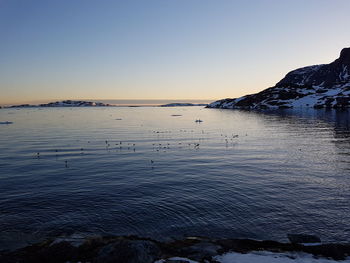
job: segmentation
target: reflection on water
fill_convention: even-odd
[[[317,110],[268,112],[252,112],[210,109],[193,107],[160,108],[156,107],[124,108],[109,108],[0,109],[0,121],[12,121],[12,125],[0,125],[0,248],[8,248],[60,235],[133,234],[160,239],[174,238],[186,235],[204,235],[218,237],[245,237],[267,239],[286,240],[286,233],[295,232],[317,234],[325,241],[349,241],[350,227],[349,203],[350,199],[350,177],[349,112]],[[195,119],[202,119],[203,123],[196,123]]]

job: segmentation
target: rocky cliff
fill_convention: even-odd
[[[309,107],[320,108],[345,108],[350,107],[350,48],[345,48],[340,52],[340,57],[330,64],[326,64],[310,66],[297,69],[290,72],[280,81],[273,87],[264,90],[258,93],[249,95],[234,99],[224,99],[211,103],[206,107],[211,108],[251,109],[265,109]]]

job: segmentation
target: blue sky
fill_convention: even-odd
[[[0,104],[29,102],[35,100],[82,99],[215,99],[239,96],[259,91],[275,84],[290,70],[303,66],[330,62],[337,58],[341,49],[350,45],[350,35],[348,31],[350,23],[350,0],[284,0],[229,1],[187,0],[98,1],[84,0],[37,1],[27,0],[0,0]]]

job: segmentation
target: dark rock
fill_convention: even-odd
[[[318,237],[314,235],[298,234],[288,234],[287,236],[291,243],[320,243],[321,241],[322,240]]]
[[[297,243],[282,243],[274,241],[262,241],[247,239],[227,239],[191,238],[164,243],[132,236],[109,236],[105,237],[96,237],[87,239],[82,245],[76,247],[65,241],[57,243],[49,241],[19,249],[11,252],[7,251],[0,252],[0,263],[61,263],[72,262],[113,263],[152,263],[161,258],[166,259],[165,263],[187,263],[185,259],[177,260],[168,258],[179,257],[186,258],[202,262],[213,262],[212,256],[225,253],[232,251],[240,253],[248,253],[254,251],[287,252],[303,252],[311,254],[317,257],[325,257],[332,258],[336,260],[342,260],[350,255],[350,244],[333,244],[311,245],[307,246]],[[316,242],[315,236],[309,236],[301,235],[303,239],[297,242]]]
[[[13,122],[7,121],[3,122],[0,122],[0,124],[9,125],[9,124],[13,124]]]
[[[313,107],[316,109],[320,109],[324,108],[324,105],[320,104],[315,104]]]
[[[350,245],[340,244],[323,244],[325,245],[311,246],[304,246],[302,250],[303,252],[312,254],[315,256],[320,256],[334,259],[335,260],[345,260],[350,254]]]
[[[19,263],[35,263],[39,262],[52,263],[58,263],[65,262],[76,259],[77,255],[77,248],[73,246],[67,242],[61,242],[51,246],[47,243],[36,245],[26,247],[17,251],[13,252],[0,256],[0,263],[10,263],[14,262]]]
[[[336,108],[345,108],[349,107],[350,103],[350,96],[345,96],[347,97],[337,97],[336,100],[336,104],[333,106]]]
[[[219,245],[208,242],[200,242],[188,247],[184,247],[181,251],[181,254],[184,255],[189,258],[198,261],[202,261],[203,259],[210,258],[213,256],[218,254],[218,252],[221,248],[221,246]]]
[[[285,105],[281,105],[277,107],[280,109],[284,109],[293,108],[291,106]]]
[[[96,263],[112,263],[116,262],[131,263],[152,263],[159,258],[160,254],[160,250],[158,246],[154,242],[146,240],[119,240],[115,242],[107,245],[101,248],[97,256],[94,261]]]
[[[346,48],[342,49],[342,50],[340,54],[339,62],[348,65],[350,64],[350,48]]]
[[[327,89],[320,89],[316,90],[316,93],[324,93],[328,91]]]

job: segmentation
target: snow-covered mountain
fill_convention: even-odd
[[[290,72],[280,81],[273,87],[264,90],[258,93],[234,99],[227,99],[219,100],[209,104],[207,108],[221,108],[244,109],[265,109],[288,108],[310,107],[319,108],[345,108],[350,107],[350,48],[345,48],[340,52],[340,57],[330,64],[326,64],[310,66],[297,69]]]

